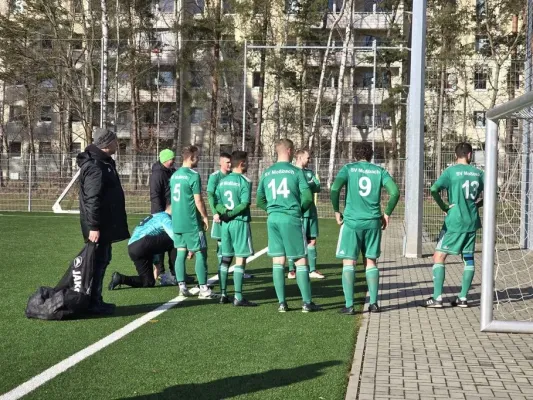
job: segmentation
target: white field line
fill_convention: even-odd
[[[171,300],[114,332],[93,344],[67,358],[51,367],[10,391],[0,396],[0,400],[16,400],[28,394],[85,359],[124,337],[148,322],[187,299],[181,296],[178,296]],[[247,259],[247,263],[251,262],[267,252],[267,248],[264,248],[252,256]],[[213,283],[218,280],[218,276],[216,275],[208,279],[208,283]],[[189,291],[194,295],[198,293],[199,289],[194,288]]]

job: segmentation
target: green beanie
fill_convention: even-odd
[[[161,151],[159,155],[159,159],[161,163],[164,163],[175,158],[175,154],[172,150],[168,149],[165,149]]]

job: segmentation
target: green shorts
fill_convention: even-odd
[[[271,257],[286,257],[290,259],[299,259],[307,256],[307,243],[301,219],[290,215],[279,213],[269,215],[267,220],[268,242],[268,255]]]
[[[319,234],[318,220],[317,216],[313,216],[315,217],[304,217],[303,219],[303,223],[304,231],[308,240],[317,238]]]
[[[436,247],[436,251],[452,255],[473,254],[475,250],[476,235],[476,231],[472,232],[450,232],[443,228],[440,233],[438,242]]]
[[[222,256],[229,257],[233,256],[246,258],[254,254],[251,231],[249,222],[245,222],[240,220],[233,220],[222,224],[222,229],[221,250]]]
[[[197,232],[174,233],[174,248],[185,248],[191,252],[195,252],[207,249],[207,243],[204,231],[195,231]]]
[[[221,231],[222,233],[221,223],[216,223],[213,221],[212,220],[211,233],[211,238],[220,241],[221,239]]]
[[[369,229],[359,230],[351,228],[345,224],[341,225],[336,252],[336,257],[340,259],[348,259],[357,261],[360,251],[364,258],[379,259],[380,253],[382,230],[380,229]]]

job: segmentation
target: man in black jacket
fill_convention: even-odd
[[[112,244],[130,238],[127,222],[124,194],[112,155],[116,152],[118,146],[116,134],[111,131],[103,129],[96,129],[94,133],[94,143],[90,145],[81,153],[77,157],[77,163],[80,168],[80,191],[79,195],[81,228],[84,239],[98,244],[95,256],[91,294],[90,312],[96,314],[112,314],[115,308],[114,304],[104,303],[102,297],[102,287],[106,269],[111,260]]]
[[[163,149],[159,155],[159,161],[153,164],[152,169],[152,173],[150,177],[150,192],[151,214],[153,214],[165,211],[166,206],[170,201],[170,179],[175,169],[173,168],[174,164],[175,153],[169,149]],[[161,277],[161,284],[177,284],[175,277],[174,266],[171,261],[170,252],[169,253],[169,268],[171,273],[170,275],[164,275],[165,271],[164,262],[165,255],[161,254],[159,257],[160,262],[158,272]],[[165,279],[167,277],[171,279]]]

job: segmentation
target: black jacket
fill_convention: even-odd
[[[152,173],[150,177],[150,191],[151,213],[152,214],[159,212],[165,211],[167,201],[170,201],[170,179],[174,171],[174,169],[167,168],[159,162],[155,162],[152,167]]]
[[[90,230],[100,230],[100,242],[109,243],[121,241],[130,238],[127,222],[124,194],[114,161],[110,156],[94,145],[89,145],[85,151],[77,155],[77,163],[80,168],[80,191],[79,195],[80,211],[80,219],[83,237],[87,240]]]

